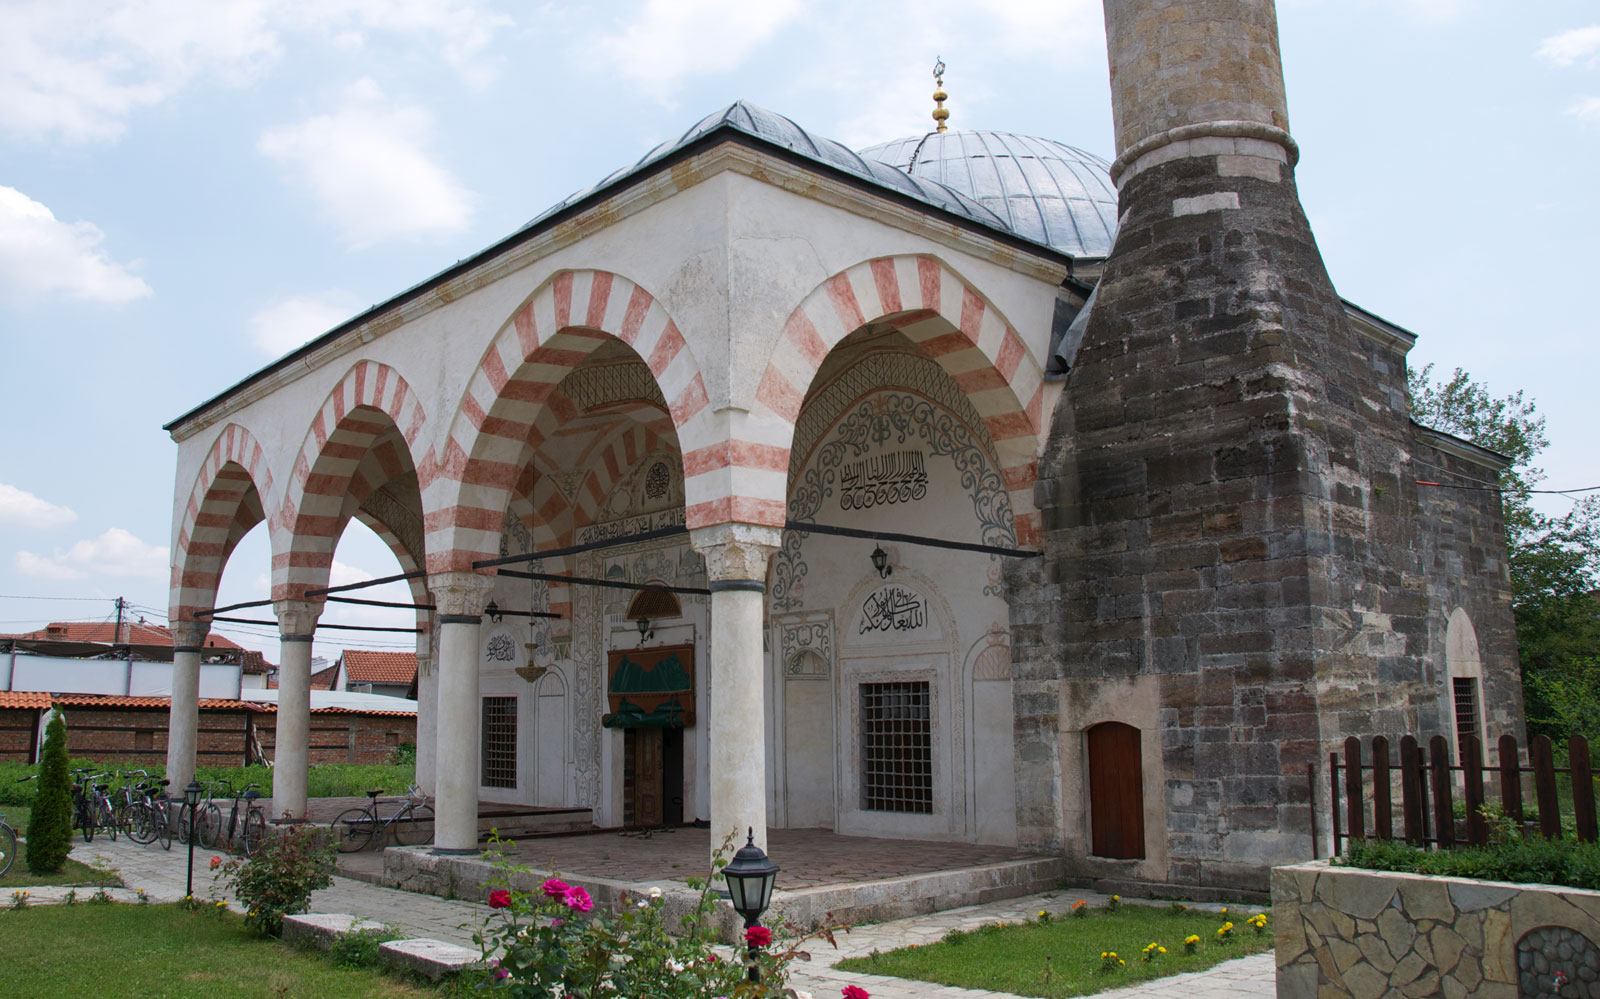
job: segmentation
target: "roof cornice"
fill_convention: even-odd
[[[1341,298],[1341,303],[1348,319],[1356,331],[1390,348],[1407,354],[1418,340],[1416,335],[1349,301]]]
[[[945,210],[732,127],[721,127],[638,171],[517,232],[345,322],[164,425],[175,441],[182,442],[309,372],[325,366],[392,331],[689,188],[725,172],[733,172],[930,239],[1027,276],[1058,284],[1071,272],[1072,258],[1054,249]]]

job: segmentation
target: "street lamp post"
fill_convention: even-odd
[[[769,906],[777,874],[781,871],[753,841],[753,827],[748,829],[747,844],[738,850],[733,859],[722,871],[734,910],[745,920],[747,946],[750,959],[749,978],[753,983],[760,980],[757,958],[760,946],[752,938],[751,930],[759,926],[759,919]]]
[[[188,814],[189,823],[188,830],[188,862],[186,896],[186,901],[193,901],[193,865],[195,841],[198,837],[198,818],[197,811],[203,791],[197,780],[191,780],[184,790],[184,804]]]

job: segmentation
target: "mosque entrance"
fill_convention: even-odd
[[[624,824],[629,827],[650,828],[682,825],[684,812],[683,757],[683,729],[627,728],[624,732]]]

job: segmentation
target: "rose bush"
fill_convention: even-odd
[[[488,969],[481,987],[519,999],[707,999],[795,999],[797,992],[786,985],[790,961],[810,958],[800,948],[807,938],[786,927],[754,927],[744,933],[744,946],[732,949],[719,945],[714,918],[718,902],[709,878],[690,878],[689,885],[700,892],[696,907],[669,933],[661,890],[623,897],[617,912],[597,910],[587,890],[560,880],[553,872],[532,891],[519,890],[512,883],[514,876],[538,877],[536,871],[497,858],[487,919],[474,937],[483,950]],[[725,865],[726,849],[719,854],[712,874]],[[752,965],[759,971],[760,982],[747,980]],[[832,932],[825,928],[815,934],[833,942]]]

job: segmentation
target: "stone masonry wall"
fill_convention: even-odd
[[[1414,999],[1525,999],[1557,995],[1590,999],[1600,996],[1600,961],[1592,960],[1600,934],[1600,892],[1339,868],[1320,862],[1274,869],[1272,876],[1278,999],[1373,999],[1395,994]],[[1559,971],[1566,981],[1557,993],[1554,978]]]

